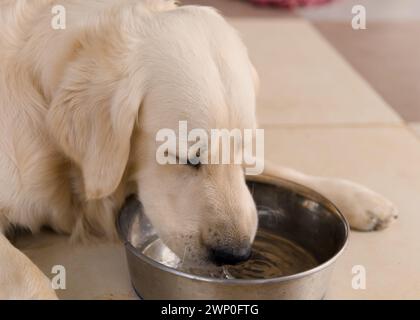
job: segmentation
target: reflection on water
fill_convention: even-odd
[[[146,245],[138,249],[147,256],[167,266],[192,274],[196,275],[222,279],[264,279],[290,275],[308,270],[317,266],[318,264],[314,257],[308,252],[301,247],[286,239],[270,233],[266,231],[259,231],[254,242],[251,256],[249,260],[236,265],[214,266],[189,266],[182,263],[181,260],[156,237],[152,238]]]

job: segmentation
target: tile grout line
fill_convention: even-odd
[[[260,129],[268,129],[266,130],[275,129],[406,129],[408,133],[415,137],[416,141],[420,142],[420,136],[408,122],[403,121],[400,123],[389,124],[385,123],[368,123],[364,124],[350,123],[344,123],[330,124],[326,123],[316,124],[314,123],[310,124],[306,123],[298,124],[272,124],[260,125]]]
[[[365,78],[362,74],[336,47],[317,27],[313,21],[307,19],[303,19],[311,26],[312,29],[336,54],[354,73],[360,80],[364,82],[365,85],[369,87],[369,88],[383,103],[386,108],[393,113],[398,118],[403,122],[403,119],[399,112],[375,89],[372,83]]]
[[[416,132],[412,126],[410,126],[408,122],[404,122],[404,125],[408,132],[409,130],[410,134],[414,135],[417,141],[418,140],[420,143],[420,137],[418,133]]]

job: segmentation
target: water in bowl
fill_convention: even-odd
[[[316,267],[318,263],[314,257],[307,251],[300,246],[282,237],[273,234],[267,231],[260,230],[257,235],[254,242],[250,259],[236,265],[212,266],[192,266],[185,263],[169,249],[166,247],[160,239],[156,237],[152,238],[143,246],[139,249],[143,254],[160,263],[173,268],[195,275],[221,279],[265,279],[286,276],[302,272]]]

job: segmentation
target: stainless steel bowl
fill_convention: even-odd
[[[129,269],[133,286],[139,296],[145,299],[322,299],[326,292],[334,263],[343,251],[347,243],[349,228],[345,219],[333,204],[317,193],[303,186],[271,176],[256,176],[248,179],[248,185],[251,190],[259,212],[259,229],[283,237],[307,251],[317,260],[317,266],[308,270],[287,276],[265,279],[218,279],[186,273],[164,265],[151,258],[150,251],[146,256],[139,248],[150,242],[151,238],[156,237],[154,230],[144,214],[140,203],[133,197],[128,199],[118,218],[118,228],[125,245]],[[161,252],[154,252],[156,259]]]

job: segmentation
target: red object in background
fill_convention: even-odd
[[[291,8],[299,6],[316,5],[322,4],[325,3],[332,1],[330,0],[248,0],[251,2],[257,5],[271,5],[283,7]]]

